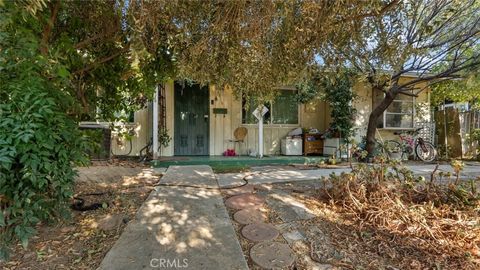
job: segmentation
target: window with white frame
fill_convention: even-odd
[[[378,128],[393,129],[409,129],[414,127],[415,107],[415,97],[410,95],[399,94],[385,111],[379,120],[377,126]],[[374,106],[383,99],[383,93],[380,95],[376,95],[376,99],[374,101]]]
[[[264,124],[289,125],[298,125],[299,121],[299,114],[298,103],[295,98],[297,93],[296,90],[281,89],[273,102],[269,102],[264,104],[269,110],[264,117]],[[257,122],[256,118],[251,114],[256,108],[253,100],[250,100],[248,104],[246,99],[242,97],[242,124],[256,124]]]

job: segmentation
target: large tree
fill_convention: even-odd
[[[383,92],[385,96],[373,109],[370,115],[367,132],[367,151],[372,154],[375,146],[375,132],[378,119],[398,95],[416,95],[425,89],[415,89],[422,83],[429,85],[461,76],[463,70],[479,64],[479,53],[468,53],[470,47],[478,43],[480,14],[478,1],[472,0],[404,1],[392,0],[388,1],[225,1],[169,1],[139,2],[132,5],[132,14],[136,18],[138,33],[149,46],[168,45],[178,65],[178,78],[190,78],[203,83],[229,84],[239,93],[258,97],[259,103],[275,94],[272,89],[274,85],[291,84],[309,75],[309,67],[318,66],[332,70],[342,67],[354,68],[371,84],[373,91]],[[408,72],[419,75],[416,79],[406,82],[399,79]]]
[[[284,84],[292,84],[305,74],[309,66],[314,66],[318,64],[320,48],[328,43],[342,43],[344,38],[339,33],[354,33],[355,22],[360,19],[377,16],[396,6],[396,1],[358,1],[354,0],[340,1],[264,1],[174,1],[133,2],[131,6],[132,15],[136,18],[137,33],[147,46],[153,50],[161,44],[168,44],[170,52],[174,55],[178,70],[176,76],[181,79],[189,78],[201,83],[214,83],[218,85],[231,85],[237,94],[242,93],[247,96],[256,97],[260,102],[270,98],[275,94],[272,87]]]
[[[367,133],[367,151],[372,154],[375,147],[375,136],[378,119],[398,95],[416,96],[427,87],[418,88],[420,84],[431,86],[442,81],[461,78],[465,70],[472,69],[480,65],[480,53],[470,48],[479,44],[480,32],[480,2],[473,0],[456,1],[452,0],[422,1],[413,0],[399,2],[396,8],[385,12],[380,16],[362,18],[356,22],[355,36],[344,32],[344,43],[332,43],[324,48],[324,55],[326,64],[331,66],[344,65],[357,69],[372,86],[372,90],[384,93],[384,97],[372,110],[369,117]],[[409,73],[416,74],[416,78],[408,81],[399,79]]]
[[[169,58],[165,52],[165,48],[161,47],[147,56],[141,48],[132,42],[132,23],[131,18],[128,14],[128,5],[122,1],[76,1],[66,2],[55,0],[46,2],[46,8],[34,14],[39,19],[41,28],[38,33],[41,43],[40,52],[48,58],[54,58],[66,67],[65,74],[70,82],[69,87],[63,88],[75,101],[69,112],[78,116],[82,119],[87,118],[94,119],[98,117],[108,120],[113,120],[116,116],[118,111],[133,111],[144,105],[148,99],[153,93],[154,85],[168,77],[173,69]]]

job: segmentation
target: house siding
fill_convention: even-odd
[[[128,141],[122,139],[118,139],[116,132],[112,132],[111,150],[113,154],[119,156],[123,155],[138,156],[141,149],[146,145],[150,138],[152,121],[151,118],[152,112],[152,106],[150,105],[146,108],[138,111],[134,113],[134,122],[125,124],[133,129],[134,133],[132,141],[132,146],[129,154],[130,147]]]
[[[225,150],[234,148],[234,144],[228,140],[234,139],[233,132],[237,127],[247,127],[248,133],[243,144],[236,147],[237,154],[246,155],[248,150],[258,151],[258,125],[242,124],[242,115],[241,100],[237,99],[230,87],[220,88],[210,84],[209,88],[210,100],[210,120],[209,155],[221,155]],[[280,143],[290,130],[297,127],[310,128],[316,128],[321,131],[327,130],[331,121],[330,113],[331,109],[324,101],[316,101],[309,105],[299,105],[299,125],[264,125],[264,154],[269,155],[280,154]],[[365,134],[369,115],[372,110],[372,91],[365,83],[356,82],[353,87],[357,95],[352,105],[357,109],[354,121],[355,135],[354,139],[359,142]],[[138,155],[140,150],[148,143],[152,132],[152,110],[151,106],[135,113],[135,135],[132,142],[132,151],[129,155]],[[167,81],[165,85],[166,123],[169,136],[174,139],[174,81]],[[415,121],[430,121],[431,117],[429,106],[429,90],[427,89],[416,98],[416,112]],[[396,130],[378,129],[383,140],[398,138],[392,133]],[[161,156],[174,156],[173,141],[166,147],[161,147]],[[118,155],[126,154],[125,147],[119,146],[114,138],[112,145],[113,152]],[[227,114],[213,114],[213,108],[227,108]],[[402,80],[410,80],[413,78],[402,78]],[[425,85],[418,85],[419,89]]]
[[[241,146],[237,145],[237,153],[244,155],[249,150],[258,151],[258,125],[242,124],[242,113],[241,100],[236,98],[231,88],[227,87],[220,89],[214,86],[210,86],[210,92],[211,105],[210,112],[210,155],[220,155],[227,149],[234,149],[234,144],[228,140],[234,139],[233,133],[236,128],[241,127],[246,127],[248,132],[244,142]],[[314,112],[305,112],[305,105],[299,105],[299,124],[295,125],[264,125],[264,154],[269,155],[280,154],[280,147],[281,139],[285,137],[289,131],[297,127],[316,128],[320,130],[324,130],[328,126],[325,121],[329,120],[325,117],[327,105],[323,102],[317,102],[311,106],[314,106]],[[217,115],[213,114],[213,108],[227,108],[227,115]]]
[[[357,112],[355,116],[354,123],[355,135],[353,139],[359,143],[366,134],[368,121],[369,116],[372,110],[372,106],[373,94],[370,87],[366,83],[356,82],[353,87],[354,91],[358,94],[353,103]],[[432,119],[430,107],[430,90],[424,83],[416,85],[416,88],[425,90],[419,93],[418,97],[415,98],[415,108],[416,112],[414,118],[415,123],[420,122],[428,122]],[[382,129],[378,129],[379,134],[383,140],[393,140],[398,139],[398,136],[393,133],[399,130],[384,128]],[[413,79],[415,78],[401,78],[400,82],[402,83]]]

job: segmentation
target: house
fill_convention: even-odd
[[[235,97],[232,88],[226,87],[221,89],[213,85],[206,86],[194,85],[182,85],[173,81],[169,81],[158,87],[158,102],[154,102],[145,109],[134,113],[133,123],[127,123],[135,132],[130,152],[128,143],[113,139],[111,147],[114,155],[138,155],[140,151],[151,139],[154,131],[167,133],[172,138],[168,146],[155,143],[160,146],[157,155],[165,157],[174,156],[202,155],[209,156],[221,155],[227,149],[236,148],[237,154],[246,155],[249,151],[257,151],[259,146],[258,137],[258,125],[252,114],[254,106],[247,106],[246,101]],[[264,119],[264,155],[280,155],[280,140],[285,138],[288,132],[295,128],[315,128],[321,131],[326,130],[331,122],[329,105],[322,101],[315,101],[308,104],[299,104],[294,100],[297,90],[293,87],[281,87],[276,90],[280,92],[275,101],[267,105],[269,110]],[[413,129],[422,123],[431,121],[430,102],[430,90],[426,89],[416,97],[404,95],[399,96],[384,114],[379,124],[379,135],[384,139],[391,139],[397,137],[392,132],[404,129]],[[357,112],[355,116],[355,138],[358,142],[366,132],[368,117],[374,103],[378,100],[379,94],[374,94],[366,83],[358,81],[354,85],[354,90],[358,96],[353,102]],[[239,127],[245,127],[248,132],[243,144],[235,146],[231,141],[234,137],[234,130]],[[407,75],[400,80],[411,80],[416,75]],[[418,85],[419,90],[425,85]],[[158,122],[158,128],[154,123]]]

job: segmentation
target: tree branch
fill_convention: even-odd
[[[114,27],[108,30],[108,31],[97,34],[84,40],[79,42],[73,46],[77,49],[81,49],[86,47],[91,43],[98,39],[106,38],[107,37],[111,36],[117,32],[118,28],[119,27]]]
[[[60,2],[61,1],[57,0],[52,4],[50,5],[51,15],[42,33],[42,37],[41,41],[40,52],[45,56],[48,52],[48,43],[51,33],[53,27],[57,17],[60,6]]]
[[[121,55],[123,53],[127,51],[130,48],[126,47],[107,57],[101,59],[91,64],[73,72],[72,71],[72,75],[75,75],[82,74],[95,68],[101,65],[102,64],[110,61]]]
[[[392,0],[392,1],[384,6],[378,11],[374,11],[362,14],[360,14],[356,16],[346,18],[346,20],[357,20],[369,17],[377,17],[382,15],[387,12],[393,8],[397,5],[398,5],[400,1],[398,0]]]
[[[409,81],[403,84],[398,87],[399,88],[398,92],[402,92],[402,89],[407,89],[409,86],[417,84],[423,82],[435,81],[436,80],[444,79],[449,78],[447,79],[459,78],[460,76],[456,74],[454,74],[458,72],[466,69],[472,67],[480,65],[480,62],[477,61],[467,65],[458,66],[456,67],[452,67],[445,71],[440,73],[429,76],[421,77],[414,80]]]

